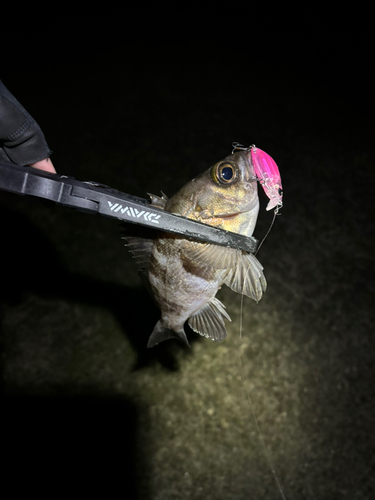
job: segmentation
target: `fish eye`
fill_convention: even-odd
[[[237,174],[235,167],[231,163],[225,162],[221,162],[213,166],[211,173],[213,180],[217,183],[223,184],[227,184],[227,185],[232,183],[236,180]]]

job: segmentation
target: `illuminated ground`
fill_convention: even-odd
[[[240,338],[241,297],[226,289],[219,294],[232,318],[226,341],[219,345],[190,333],[191,350],[171,341],[148,351],[145,344],[159,315],[139,280],[133,259],[123,247],[118,222],[0,192],[3,259],[2,288],[2,379],[6,475],[14,477],[13,488],[47,494],[47,477],[57,490],[78,491],[85,493],[103,491],[106,498],[122,497],[148,500],[191,499],[207,500],[272,499],[369,499],[375,496],[374,312],[373,223],[374,159],[373,132],[357,88],[354,96],[350,82],[339,88],[309,67],[282,72],[283,64],[257,66],[256,79],[250,64],[230,66],[225,53],[199,60],[183,52],[172,67],[164,53],[133,57],[126,51],[122,65],[117,54],[105,54],[73,66],[50,65],[50,83],[24,85],[14,74],[1,77],[44,128],[58,171],[82,180],[95,180],[135,195],[146,196],[147,192],[172,194],[185,182],[230,152],[232,141],[255,143],[275,158],[281,170],[286,203],[259,255],[269,284],[267,292],[259,305],[245,298],[242,313],[243,332]],[[261,196],[262,209],[255,236],[262,239],[272,219]]]

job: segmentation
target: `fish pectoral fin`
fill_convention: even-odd
[[[227,334],[223,317],[231,321],[229,314],[225,311],[225,307],[217,298],[213,298],[210,302],[206,304],[193,315],[189,318],[188,323],[191,328],[197,333],[208,338],[210,338],[215,341],[223,341]]]
[[[235,267],[242,254],[241,250],[225,247],[218,245],[187,240],[183,240],[180,247],[182,253],[191,260],[192,260],[200,264],[206,265],[218,269],[227,269]]]
[[[147,346],[149,348],[153,347],[163,341],[174,338],[179,340],[186,344],[189,348],[190,346],[185,333],[183,329],[176,331],[166,328],[162,324],[160,319],[156,324],[152,333],[149,339]]]
[[[253,254],[244,254],[239,261],[238,265],[234,268],[230,270],[223,282],[234,291],[238,293],[242,293],[258,302],[262,297],[263,292],[266,290],[267,285],[262,266]]]

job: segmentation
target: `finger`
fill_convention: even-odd
[[[56,173],[56,171],[52,162],[50,159],[51,158],[47,158],[31,164],[30,166],[52,173]]]

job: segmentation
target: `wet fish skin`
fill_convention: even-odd
[[[239,152],[228,156],[201,174],[181,188],[164,206],[167,211],[214,226],[248,236],[251,236],[254,230],[259,210],[259,201],[255,174],[247,153]],[[233,164],[236,169],[236,181],[226,184],[217,181],[217,171],[227,164]],[[235,217],[227,218],[235,213]]]
[[[139,266],[141,276],[161,311],[161,319],[157,322],[148,342],[148,347],[152,347],[162,341],[172,338],[177,338],[189,345],[184,329],[186,320],[194,331],[215,341],[222,341],[227,335],[224,319],[231,320],[223,304],[214,296],[224,283],[236,292],[245,294],[257,301],[261,298],[266,285],[262,267],[255,257],[240,250],[185,239],[180,236],[161,233],[155,240],[150,239],[126,237],[129,249],[133,254]],[[181,188],[172,198],[168,199],[163,193],[161,198],[150,194],[152,204],[167,211],[214,226],[248,236],[253,234],[259,209],[259,203],[256,180],[252,165],[245,152],[236,152],[217,163]]]

